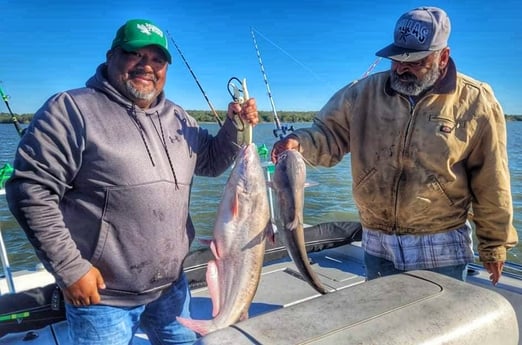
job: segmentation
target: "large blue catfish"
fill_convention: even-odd
[[[213,320],[200,320],[177,318],[180,323],[202,335],[228,326],[248,317],[248,310],[256,292],[260,278],[264,255],[266,235],[273,236],[271,224],[266,182],[255,144],[252,143],[242,148],[237,158],[224,190],[213,231],[213,239],[210,245],[216,259],[208,262],[206,278],[213,307]]]

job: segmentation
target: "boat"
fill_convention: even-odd
[[[296,267],[288,256],[284,245],[277,241],[267,245],[261,279],[257,292],[249,310],[249,319],[209,334],[199,339],[197,344],[425,344],[522,344],[519,335],[522,317],[522,266],[508,262],[498,286],[491,286],[488,273],[478,264],[470,265],[467,283],[428,271],[414,271],[365,282],[362,256],[360,223],[354,222],[333,222],[307,227],[305,233],[306,245],[311,263],[321,280],[332,292],[322,296],[303,280]],[[40,278],[43,286],[23,291],[9,299],[9,294],[0,296],[0,343],[5,345],[26,344],[46,345],[69,344],[61,295],[54,285],[45,281],[46,271],[25,271],[14,275],[15,287],[29,281],[35,284]],[[192,252],[185,262],[185,270],[191,286],[192,298],[192,318],[211,319],[211,302],[204,279],[206,263],[212,254],[207,248]],[[17,301],[9,314],[14,315],[12,320],[5,321],[6,300]],[[145,333],[137,332],[133,344],[149,344]],[[5,278],[0,281],[0,288],[5,291]]]
[[[428,271],[414,271],[369,281],[365,280],[361,242],[362,227],[358,222],[341,221],[307,225],[305,229],[306,249],[313,268],[330,292],[323,296],[305,281],[288,255],[285,245],[277,234],[274,243],[267,241],[261,278],[253,301],[249,309],[249,318],[200,338],[197,343],[206,345],[241,344],[475,344],[522,345],[519,332],[522,324],[522,265],[507,261],[501,281],[494,287],[489,280],[489,275],[479,263],[469,265],[467,283]],[[5,249],[1,240],[4,276],[0,278],[0,345],[67,345],[73,343],[69,340],[63,297],[52,276],[40,265],[34,269],[11,273],[4,255]],[[192,292],[191,313],[194,319],[211,319],[212,306],[205,280],[206,266],[213,255],[207,247],[191,252],[183,264]],[[133,340],[133,344],[150,345],[147,336],[139,330]],[[271,168],[266,166],[268,181]]]
[[[361,239],[361,225],[357,222],[327,222],[305,227],[306,247],[311,264],[321,281],[331,292],[321,295],[305,281],[288,255],[285,246],[277,237],[275,243],[267,242],[262,273],[258,288],[249,310],[249,318],[200,338],[196,343],[205,345],[248,344],[418,344],[483,344],[522,345],[520,333],[522,322],[522,266],[511,262],[506,263],[503,276],[496,286],[491,285],[488,274],[480,264],[469,265],[467,283],[428,271],[414,271],[369,281],[365,280]],[[10,273],[7,260],[1,255],[5,275],[0,277],[0,345],[65,345],[72,344],[68,336],[63,297],[52,276],[41,265],[31,270]],[[184,262],[184,270],[188,278],[192,294],[191,317],[198,319],[210,319],[212,306],[205,280],[206,264],[213,254],[205,248],[191,252]],[[133,345],[150,345],[146,335],[138,329],[133,340]],[[0,247],[5,251],[2,240]]]
[[[323,296],[305,282],[281,242],[267,243],[262,273],[258,289],[249,310],[249,318],[200,338],[196,343],[207,345],[275,344],[279,345],[308,344],[483,344],[522,345],[520,334],[522,323],[522,265],[507,261],[501,281],[495,286],[491,285],[488,274],[479,263],[469,265],[467,283],[428,271],[414,271],[369,281],[365,281],[361,237],[361,225],[356,222],[328,222],[306,227],[305,233],[307,250],[310,260],[322,283],[332,291]],[[32,270],[26,270],[0,276],[0,345],[67,345],[72,343],[68,337],[63,298],[52,277],[41,265]],[[198,319],[210,319],[212,306],[205,280],[206,265],[212,254],[207,248],[191,252],[184,264],[192,295],[192,317]],[[133,345],[150,345],[146,335],[138,329],[133,340]],[[0,196],[6,193],[0,188]]]
[[[414,271],[369,281],[365,280],[361,242],[362,228],[360,222],[336,221],[305,226],[305,243],[310,262],[322,283],[330,292],[324,295],[318,292],[305,281],[289,256],[283,241],[276,233],[275,242],[267,241],[262,272],[258,288],[249,310],[249,318],[200,338],[196,343],[205,345],[242,344],[483,344],[522,345],[519,333],[522,325],[522,265],[507,262],[500,282],[495,286],[490,283],[488,274],[480,264],[469,265],[467,283],[429,271]],[[5,275],[0,278],[0,345],[63,345],[72,344],[69,339],[63,297],[52,276],[40,265],[34,269],[9,273],[7,260],[2,259]],[[207,263],[213,256],[209,248],[202,248],[191,252],[184,262],[184,270],[189,282],[192,295],[191,314],[194,319],[211,319],[212,306],[205,279]],[[147,336],[138,329],[132,344],[150,345]],[[272,169],[266,165],[267,181]],[[273,203],[269,189],[271,208]]]

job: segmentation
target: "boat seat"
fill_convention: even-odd
[[[288,344],[387,344],[391,345],[424,344],[490,344],[517,345],[519,338],[517,320],[513,307],[505,298],[496,292],[429,271],[413,271],[406,273],[389,276],[359,284],[254,317],[231,326],[211,333],[199,339],[197,345]]]

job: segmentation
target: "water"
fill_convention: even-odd
[[[358,217],[356,208],[351,197],[350,163],[348,157],[333,168],[307,168],[308,180],[317,184],[306,189],[305,198],[305,221],[308,225],[331,221],[357,221]],[[191,203],[191,212],[198,235],[211,235],[215,215],[229,171],[217,178],[195,177]],[[2,233],[9,255],[9,260],[13,270],[26,269],[32,269],[38,261],[23,232],[10,214],[4,199],[0,196],[0,222]],[[508,151],[511,176],[514,210],[514,224],[522,238],[522,191],[522,122],[508,122]],[[0,125],[0,166],[12,161],[18,140],[18,135],[13,125]],[[272,132],[274,124],[266,123],[254,127],[254,142],[259,145],[264,144],[270,149],[276,140]],[[508,259],[522,264],[522,244],[508,252]],[[201,124],[215,134],[218,128],[217,124]],[[294,124],[295,128],[305,127],[309,124]],[[193,248],[197,248],[201,245],[195,240]]]

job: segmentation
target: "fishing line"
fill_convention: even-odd
[[[272,41],[255,28],[251,28],[258,34],[268,42],[278,49],[286,55],[303,68],[312,74],[317,80],[325,83],[332,88],[332,85],[327,81],[323,79],[316,73],[313,70],[297,59],[281,47]],[[378,57],[369,67],[366,72],[362,75],[360,79],[362,79],[368,76],[382,59],[381,57]]]
[[[318,80],[331,87],[333,86],[322,79],[312,70],[281,47],[269,39],[255,28],[251,27],[251,33],[258,60],[265,84],[274,116],[274,120],[276,128],[274,132],[275,137],[283,138],[287,131],[293,131],[293,127],[281,126],[280,121],[275,106],[262,59],[260,53],[259,47],[256,40],[255,33],[259,34],[263,38],[290,58],[296,63],[311,74]],[[361,77],[360,79],[363,79],[371,73],[380,61],[381,57],[378,57],[370,66]],[[357,83],[359,79],[357,79],[351,82],[351,85]]]
[[[322,78],[310,68],[300,61],[294,57],[288,52],[278,45],[272,41],[255,28],[251,28],[251,30],[256,32],[260,36],[290,58],[291,59],[300,66],[307,71],[319,81],[323,83],[326,83],[329,87],[333,86],[326,80]]]
[[[222,122],[220,118],[210,100],[207,96],[199,81],[196,76],[178,45],[176,43],[173,38],[167,30],[167,34],[174,45],[192,76],[203,95],[213,114],[220,127],[222,127]]]

